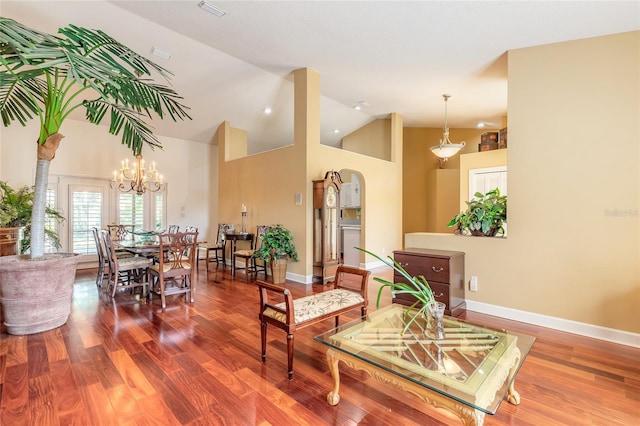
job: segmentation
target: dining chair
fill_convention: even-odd
[[[150,301],[154,293],[160,294],[162,309],[166,308],[166,296],[180,294],[185,294],[185,299],[193,303],[195,302],[194,295],[195,273],[195,259],[196,253],[198,232],[179,232],[172,234],[163,234],[159,235],[159,242],[160,252],[167,251],[167,256],[160,256],[158,263],[151,266],[149,270],[152,277],[152,284],[150,294]],[[188,253],[188,257],[184,256]]]
[[[96,227],[92,227],[92,232],[96,246],[96,251],[98,258],[98,268],[96,280],[96,284],[98,288],[100,288],[104,279],[105,274],[105,270],[107,266],[108,262],[105,253],[104,243],[100,234],[100,230]]]
[[[231,228],[231,224],[220,223],[219,222],[215,241],[211,243],[207,242],[198,243],[198,249],[205,252],[206,271],[208,275],[209,263],[211,261],[216,261],[216,268],[221,262],[224,268],[226,265],[225,258],[226,234]],[[209,252],[213,252],[214,256],[212,259],[209,259]],[[197,263],[199,263],[199,257],[198,255]]]
[[[135,225],[112,224],[108,224],[107,229],[108,233],[112,241],[121,241],[125,240],[130,239]]]
[[[178,232],[179,228],[179,226],[177,225],[170,225],[168,228],[167,233],[174,233]]]
[[[118,256],[114,247],[114,243],[108,233],[104,233],[103,238],[104,244],[109,261],[109,268],[107,292],[111,292],[111,297],[115,297],[116,291],[120,288],[129,288],[142,287],[144,296],[148,295],[149,279],[149,268],[152,263],[151,259],[142,256],[122,257]]]
[[[134,225],[112,224],[107,225],[107,231],[110,238],[112,242],[124,241],[125,240],[133,239],[133,235]],[[115,247],[117,254],[122,254],[126,253],[126,251],[117,247]]]
[[[232,276],[235,276],[235,270],[245,270],[245,281],[249,282],[249,276],[255,274],[257,279],[258,269],[262,269],[265,274],[265,280],[267,275],[266,268],[266,262],[262,262],[261,266],[257,264],[255,253],[260,247],[262,243],[264,235],[269,226],[263,225],[259,225],[256,227],[255,242],[252,241],[250,249],[236,250],[232,255]],[[236,260],[237,258],[244,259],[245,267],[236,267]]]

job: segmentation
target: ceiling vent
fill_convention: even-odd
[[[197,5],[202,9],[219,17],[221,17],[226,14],[226,12],[210,3],[207,2],[203,0]]]

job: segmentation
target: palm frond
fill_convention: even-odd
[[[46,131],[57,131],[64,120],[72,111],[83,105],[88,108],[86,116],[90,122],[97,124],[107,117],[113,121],[110,125],[110,133],[123,135],[122,143],[130,147],[135,153],[139,153],[145,143],[153,148],[161,145],[144,119],[156,115],[161,119],[168,115],[174,121],[192,118],[187,113],[189,108],[181,103],[182,98],[171,88],[154,82],[151,78],[140,78],[157,73],[168,81],[172,74],[163,67],[138,54],[102,31],[88,29],[72,25],[59,29],[59,36],[50,35],[27,27],[9,18],[0,18],[0,112],[5,126],[16,120],[23,124],[37,115]],[[93,89],[101,99],[87,102],[79,98],[74,104],[64,97],[72,99],[86,89]],[[105,113],[104,106],[98,107],[98,102],[109,105],[110,114]],[[46,79],[49,84],[49,90],[43,92],[41,86]],[[50,114],[56,114],[55,123],[51,123]],[[70,83],[75,84],[75,89],[70,91]]]
[[[122,140],[122,144],[126,145],[131,148],[135,155],[140,154],[144,143],[148,144],[151,148],[157,147],[161,147],[161,143],[153,133],[151,128],[141,118],[141,114],[134,110],[125,106],[106,102],[100,98],[90,101],[86,101],[82,104],[86,107],[86,117],[92,124],[100,124],[103,119],[108,115],[110,119],[109,133],[116,135],[123,133]]]

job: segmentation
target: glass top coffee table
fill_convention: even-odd
[[[465,425],[482,425],[485,413],[494,415],[505,395],[510,403],[518,405],[521,399],[514,388],[514,378],[534,342],[534,337],[476,325],[451,317],[444,317],[445,338],[440,340],[429,339],[424,333],[424,321],[416,320],[405,333],[401,334],[405,324],[404,312],[407,306],[392,304],[361,319],[320,334],[314,338],[329,347],[326,355],[334,386],[327,396],[328,404],[338,405],[340,382],[338,364],[341,360],[349,367],[367,372],[378,381],[412,393],[434,407],[443,408],[459,417]]]

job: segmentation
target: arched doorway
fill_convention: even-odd
[[[350,266],[360,267],[362,264],[362,253],[353,247],[364,247],[364,234],[365,196],[365,186],[364,177],[360,171],[349,169],[343,169],[339,172],[343,182],[340,198],[341,208],[341,228],[340,232],[341,240],[341,263]]]

